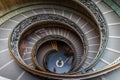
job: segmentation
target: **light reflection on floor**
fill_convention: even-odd
[[[55,51],[51,53],[47,59],[47,66],[50,71],[57,73],[66,73],[70,70],[72,65],[71,65],[73,58],[71,56],[67,56],[65,51]],[[56,65],[56,61],[59,60],[60,57],[64,63],[65,64],[61,67],[57,67]]]

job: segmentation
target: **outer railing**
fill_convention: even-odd
[[[108,34],[107,29],[108,31],[106,23],[103,16],[102,15],[100,11],[94,3],[90,0],[87,1],[83,0],[77,1],[79,0],[76,0],[74,1],[81,5],[85,7],[86,7],[86,8],[91,14],[95,20],[97,25],[98,25],[100,30],[101,36],[101,44],[99,45],[102,45],[100,49],[99,48],[99,53],[97,57],[95,59],[86,70],[90,70],[88,69],[92,68],[93,64],[94,66],[95,64],[98,60],[98,59],[103,52],[106,46],[107,40],[107,36]],[[17,48],[17,45],[15,48],[13,45],[11,49],[10,45],[11,46],[10,40],[9,43],[9,49],[11,53],[11,54],[17,63],[26,70],[32,73],[41,76],[51,77],[59,79],[59,78],[63,79],[64,78],[77,78],[84,79],[93,77],[101,75],[111,71],[118,68],[119,66],[120,68],[120,63],[113,65],[109,67],[103,69],[99,71],[88,73],[84,74],[66,75],[61,75],[49,73],[39,71],[31,69],[32,68],[27,67],[22,63],[20,62],[22,61],[18,61],[18,60],[15,56],[14,54],[16,54],[16,50],[14,53],[12,49]],[[18,40],[18,38],[14,39],[16,40],[12,40],[14,41]],[[27,23],[26,26],[28,25]],[[18,36],[20,35],[15,35]]]

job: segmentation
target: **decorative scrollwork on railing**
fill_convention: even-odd
[[[12,52],[15,57],[16,58],[19,60],[20,58],[18,48],[20,40],[21,35],[26,31],[24,30],[28,30],[27,29],[35,24],[40,23],[47,21],[49,22],[54,21],[59,23],[64,24],[71,28],[72,29],[78,34],[82,41],[83,45],[85,45],[85,51],[86,51],[88,46],[86,46],[87,44],[86,38],[83,32],[82,31],[75,23],[68,19],[59,15],[53,14],[38,14],[40,15],[36,15],[28,18],[24,20],[15,27],[11,35],[10,40],[10,45]],[[106,45],[107,39],[107,35],[108,35],[107,33],[108,31],[106,23],[104,18],[97,6],[90,0],[80,0],[81,3],[89,9],[96,19],[96,21],[98,25],[102,36],[101,37],[101,41],[102,39],[100,46],[101,44],[101,47],[99,51],[100,55],[102,53]],[[55,78],[79,78],[83,79],[87,78],[92,77],[99,73],[102,74],[106,71],[105,70],[99,71],[95,73],[87,74],[78,74],[79,72],[75,74],[69,75],[61,75],[49,73],[47,73],[36,71],[32,69],[27,68],[27,67],[18,61],[18,62],[23,68],[30,72],[34,74],[52,77]],[[30,70],[32,71],[29,71]]]
[[[39,23],[39,24],[46,21],[49,22],[53,22],[53,21],[66,25],[66,26],[71,28],[72,29],[77,33],[81,40],[83,44],[83,45],[87,45],[86,41],[87,43],[86,37],[82,31],[75,23],[68,19],[64,17],[58,15],[52,14],[38,14],[40,15],[36,15],[28,18],[24,20],[19,24],[17,24],[19,25],[15,27],[11,35],[11,39],[10,37],[11,42],[12,43],[10,43],[12,48],[11,48],[13,52],[13,53],[17,55],[16,57],[22,61],[21,57],[20,57],[18,48],[19,44],[20,37],[24,31],[33,25]],[[87,51],[87,46],[83,46],[85,47],[83,53],[85,56],[87,54],[86,51],[87,53],[86,49]],[[80,63],[79,62],[79,61],[76,60],[76,62]]]
[[[102,54],[107,44],[108,38],[108,29],[107,24],[105,20],[103,15],[102,14],[100,10],[95,4],[92,0],[79,0],[81,4],[82,4],[88,8],[89,11],[90,9],[90,11],[93,15],[95,17],[95,21],[96,20],[100,30],[101,38],[101,42],[100,46],[102,47],[100,47],[98,55],[94,62],[95,63],[96,63],[98,59]],[[86,70],[90,69],[93,65],[92,63],[91,66],[90,65],[88,69],[86,69]]]

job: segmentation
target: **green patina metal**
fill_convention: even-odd
[[[107,4],[109,6],[120,16],[120,0],[103,0],[103,2]]]
[[[120,0],[113,0],[116,4],[120,7]]]

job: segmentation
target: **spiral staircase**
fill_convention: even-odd
[[[0,25],[0,80],[119,80],[120,78],[119,76],[120,72],[119,68],[120,66],[120,47],[119,43],[120,35],[119,36],[120,31],[119,27],[120,23],[120,12],[119,8],[120,4],[119,0],[73,0],[69,1],[59,0],[61,1],[53,0],[47,0],[43,1],[35,0],[14,0],[13,1],[8,0],[9,4],[8,5],[6,0],[1,0],[0,3],[1,8]],[[14,3],[14,7],[12,7],[13,5]]]

